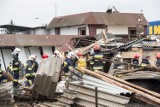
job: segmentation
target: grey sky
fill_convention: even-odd
[[[49,23],[55,15],[55,2],[57,6],[57,16],[67,15],[72,14],[87,12],[105,12],[108,8],[110,6],[114,6],[116,7],[118,11],[127,13],[130,12],[136,13],[140,13],[140,10],[143,10],[143,12],[148,21],[151,21],[160,20],[160,0],[0,0],[0,25],[7,24],[9,23],[12,18],[14,23],[14,24],[18,25],[27,26],[39,26],[43,24],[41,23]],[[41,18],[39,19],[35,19],[36,17]]]

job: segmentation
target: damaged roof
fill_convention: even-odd
[[[146,27],[148,24],[148,23],[146,19],[143,14],[139,13],[114,13],[98,12],[87,12],[89,13],[85,13],[70,15],[57,17],[53,18],[51,22],[49,23],[48,28],[63,27],[69,26],[84,25],[90,25],[88,24],[97,25],[135,25],[139,24],[138,20],[139,16],[142,20],[141,24],[145,25]]]
[[[8,35],[0,35],[0,46],[57,46],[61,45],[60,46],[64,44],[74,38],[81,37],[81,35],[10,35],[6,34]]]

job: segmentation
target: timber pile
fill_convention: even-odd
[[[80,71],[82,71],[84,73],[89,74],[96,77],[97,78],[98,78],[112,84],[122,87],[131,91],[135,93],[134,97],[138,99],[154,106],[159,107],[160,103],[160,94],[149,90],[143,88],[136,85],[130,83],[126,81],[115,77],[99,71],[94,72],[84,68],[81,68]]]
[[[7,82],[7,83],[0,84],[0,106],[9,106],[13,104],[14,103],[13,94],[12,96],[13,90],[13,85],[12,80],[11,82]]]

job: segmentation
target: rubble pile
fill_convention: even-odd
[[[6,82],[8,83],[0,84],[0,106],[9,106],[13,104],[14,103],[13,94],[13,83],[11,82]]]

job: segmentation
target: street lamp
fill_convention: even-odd
[[[40,18],[36,17],[35,19],[37,19],[41,20],[42,24],[43,27],[44,25],[44,21]]]

